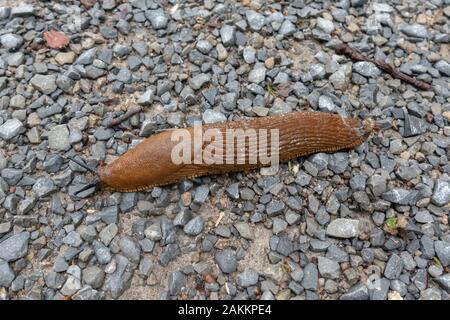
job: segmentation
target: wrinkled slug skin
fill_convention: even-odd
[[[171,159],[172,148],[180,142],[171,140],[173,130],[168,130],[145,139],[135,147],[105,166],[99,167],[99,176],[103,186],[117,191],[128,192],[144,190],[151,187],[165,185],[204,175],[225,173],[235,171],[240,171],[265,166],[261,163],[249,164],[246,157],[246,163],[240,164],[213,164],[174,164]],[[370,133],[368,130],[363,130],[361,121],[354,118],[344,118],[335,114],[315,112],[296,112],[287,114],[239,121],[226,122],[218,124],[204,125],[201,129],[218,128],[224,137],[226,128],[239,129],[273,129],[279,129],[279,161],[282,162],[294,158],[319,152],[333,152],[338,150],[354,148],[366,140]],[[193,127],[188,129],[193,137]]]

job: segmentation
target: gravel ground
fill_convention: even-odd
[[[377,300],[450,299],[450,233],[449,229],[450,179],[450,22],[450,0],[417,1],[413,0],[371,1],[364,0],[318,1],[207,0],[203,1],[156,0],[0,1],[0,299],[306,299]],[[139,193],[85,192],[82,199],[73,194],[93,178],[91,174],[65,157],[73,155],[93,168],[103,162],[109,162],[148,135],[170,128],[189,126],[199,118],[206,123],[275,114],[305,109],[375,118],[384,129],[355,150],[330,154],[322,153],[284,163],[275,175],[263,170],[201,178]],[[370,56],[386,61],[432,85],[433,91],[421,91],[386,74],[369,62],[353,62],[333,50],[342,41]],[[49,49],[42,33],[52,29],[63,31],[71,40],[65,49]],[[137,104],[143,110],[120,125],[108,128],[109,121]]]

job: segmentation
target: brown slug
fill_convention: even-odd
[[[205,125],[197,133],[195,126],[185,129],[169,130],[150,136],[107,165],[99,167],[97,181],[78,191],[79,192],[93,186],[124,192],[142,191],[152,187],[166,185],[201,176],[219,174],[268,166],[267,157],[274,157],[281,162],[298,157],[320,152],[333,152],[343,149],[355,148],[366,140],[377,127],[372,118],[361,121],[355,118],[320,112],[295,112],[287,114]],[[195,146],[195,141],[183,140],[186,136],[195,137],[200,135],[210,135]],[[244,133],[244,137],[228,136],[229,132]],[[226,137],[235,142],[230,145]],[[259,157],[262,150],[266,158]],[[180,163],[180,157],[186,161]],[[179,157],[174,162],[174,155]],[[210,157],[202,158],[206,154]],[[195,161],[198,157],[201,161]],[[240,139],[241,144],[236,142]]]

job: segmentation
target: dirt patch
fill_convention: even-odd
[[[259,224],[254,226],[255,239],[251,242],[244,259],[240,261],[239,265],[239,269],[251,268],[258,272],[263,275],[264,271],[270,263],[268,259],[268,254],[270,250],[269,242],[272,232],[270,229],[265,228],[263,224]]]
[[[157,283],[153,285],[147,284],[145,280],[140,277],[135,269],[130,288],[125,291],[119,299],[122,300],[132,300],[136,299],[143,300],[158,300],[161,293],[167,290],[167,281],[171,272],[180,270],[189,265],[192,265],[192,253],[190,253],[181,255],[171,262],[165,267],[161,265],[157,261],[153,261],[155,266],[152,272],[152,274],[156,276]],[[192,277],[189,277],[185,287],[189,288],[194,286]]]

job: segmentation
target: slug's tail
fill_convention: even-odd
[[[87,165],[71,156],[67,156],[67,158],[80,166],[84,168],[95,175],[95,178],[89,183],[84,186],[78,190],[74,192],[74,196],[78,197],[79,195],[80,197],[81,193],[92,188],[94,188],[94,192],[96,192],[101,186],[101,181],[96,171],[89,167]]]

